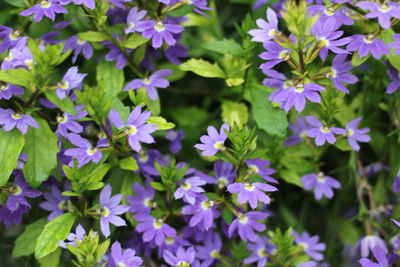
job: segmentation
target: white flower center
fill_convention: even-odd
[[[7,91],[9,88],[9,86],[4,84],[0,86],[0,91]]]
[[[151,198],[145,198],[143,202],[143,205],[146,207],[152,207],[153,205]]]
[[[278,31],[276,29],[272,29],[268,31],[268,36],[271,36],[272,37],[278,34]]]
[[[211,208],[214,204],[214,201],[206,200],[204,201],[202,201],[201,205],[200,205],[203,210],[207,210]]]
[[[79,38],[77,40],[77,44],[81,46],[87,43],[88,42]]]
[[[165,30],[165,28],[164,24],[160,21],[158,22],[157,22],[155,26],[154,25],[154,29],[158,32],[161,32]]]
[[[11,116],[14,120],[18,120],[22,118],[22,115],[18,113],[15,113],[11,114]]]
[[[69,82],[67,81],[61,81],[63,82],[59,83],[59,86],[60,88],[65,90],[69,88],[70,86]]]
[[[383,4],[379,7],[379,11],[383,12],[381,13],[386,13],[390,11],[392,9],[389,5],[385,4]]]
[[[153,223],[153,227],[156,229],[161,229],[163,225],[163,220],[159,219],[155,220]]]
[[[187,182],[184,182],[181,186],[182,189],[186,191],[191,189],[191,184],[190,183],[186,181]]]
[[[363,38],[364,42],[368,44],[372,43],[374,39],[374,35],[373,34],[369,34]]]
[[[248,218],[247,216],[243,214],[239,214],[238,219],[238,221],[242,224],[246,224],[248,222]]]
[[[324,126],[320,128],[320,131],[323,133],[329,133],[330,131],[329,127],[325,126]]]
[[[330,71],[331,72],[329,72],[326,74],[327,78],[336,78],[337,74],[337,71],[332,67]]]
[[[260,258],[265,257],[267,256],[267,252],[266,252],[265,248],[260,248],[259,250],[258,248],[257,254]]]
[[[91,156],[97,152],[98,151],[97,148],[89,147],[86,152],[87,154],[87,155]]]
[[[219,141],[218,141],[214,143],[214,148],[218,149],[219,150],[224,148],[224,146],[223,142]]]
[[[129,125],[126,131],[127,134],[131,136],[136,134],[137,133],[137,129],[135,125]]]
[[[256,188],[255,187],[254,185],[249,183],[245,183],[244,186],[244,188],[248,191],[252,191]]]
[[[22,192],[21,186],[20,188],[18,185],[14,185],[12,188],[12,190],[11,190],[13,195],[20,195]]]
[[[40,7],[43,8],[47,8],[51,7],[51,2],[50,2],[46,0],[45,1],[41,1],[40,3]]]
[[[103,217],[108,217],[110,213],[110,210],[106,207],[102,207],[100,211],[100,215]]]
[[[218,186],[219,188],[223,188],[226,187],[226,186],[228,182],[227,178],[224,176],[222,176],[218,178]]]
[[[297,93],[302,93],[304,90],[304,85],[303,84],[299,84],[297,85],[296,86],[296,87],[294,91]]]
[[[20,35],[20,31],[16,30],[17,31],[14,31],[9,34],[9,38],[14,41],[18,39]]]
[[[349,136],[353,136],[355,132],[354,131],[353,129],[348,129],[347,132],[348,137]]]
[[[57,118],[56,118],[58,123],[61,124],[63,124],[67,122],[68,121],[68,117],[65,113],[63,116],[57,116]]]
[[[279,59],[282,59],[286,61],[290,58],[290,54],[288,50],[282,50],[279,54]]]
[[[330,41],[323,37],[322,36],[319,40],[321,46],[324,47],[328,46],[330,43]]]
[[[325,180],[325,175],[321,172],[319,173],[318,173],[317,177],[317,181],[320,183],[324,183],[326,179]]]

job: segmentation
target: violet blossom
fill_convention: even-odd
[[[236,219],[230,224],[228,231],[230,237],[236,230],[243,241],[255,241],[260,237],[253,231],[261,232],[265,230],[266,228],[265,224],[257,221],[265,220],[268,216],[266,213],[257,211],[253,211],[242,214],[242,213],[238,214]]]
[[[194,147],[197,149],[202,150],[202,155],[205,156],[211,156],[215,155],[218,151],[223,150],[225,149],[224,144],[224,143],[227,138],[227,134],[226,136],[225,130],[229,131],[229,127],[226,123],[222,125],[220,129],[220,134],[213,126],[209,126],[207,129],[208,135],[204,135],[200,137],[201,144],[196,144]]]
[[[312,258],[319,261],[323,259],[323,255],[320,253],[326,249],[326,245],[323,243],[318,243],[319,241],[319,237],[317,236],[311,236],[307,233],[305,232],[300,235],[296,233],[292,233],[295,237],[295,243],[298,245],[303,247],[306,254]]]
[[[21,95],[24,93],[24,89],[23,88],[16,85],[10,84],[6,84],[0,83],[0,99],[3,99],[10,100],[12,96],[17,95]]]
[[[319,174],[313,173],[307,174],[302,177],[300,181],[304,186],[304,189],[308,190],[312,190],[314,191],[314,195],[317,200],[319,200],[323,197],[321,196],[325,196],[330,199],[334,196],[332,188],[337,189],[341,188],[341,184],[336,180],[332,177],[328,176],[325,176],[322,172],[318,173]]]
[[[307,136],[310,137],[315,138],[315,142],[317,146],[321,146],[326,142],[333,144],[336,142],[336,138],[333,134],[341,135],[346,134],[346,130],[345,130],[341,128],[333,127],[329,127],[322,124],[316,117],[312,116],[306,116],[306,121],[310,124],[310,128],[307,132]]]
[[[204,196],[198,198],[197,204],[192,204],[184,206],[182,210],[182,214],[188,215],[192,215],[189,222],[191,227],[197,226],[200,230],[207,230],[213,227],[213,220],[218,217],[219,217],[219,213],[216,209],[216,205],[215,201],[211,200]]]
[[[398,19],[400,19],[400,9],[398,5],[394,2],[390,1],[386,1],[381,4],[375,3],[376,2],[363,1],[359,1],[361,2],[357,2],[356,6],[366,10],[372,10],[366,14],[365,17],[368,18],[377,18],[380,26],[385,29],[389,28],[391,26],[391,22],[390,21],[392,17]]]
[[[267,22],[263,19],[258,19],[257,18],[256,23],[259,28],[260,29],[254,29],[249,31],[249,33],[252,37],[252,41],[255,42],[266,42],[266,41],[274,39],[277,34],[279,34],[278,25],[278,19],[276,13],[270,8],[268,8],[266,12]]]
[[[39,128],[39,126],[33,117],[27,114],[22,114],[18,112],[14,112],[14,111],[10,109],[6,109],[6,110],[0,108],[0,125],[2,125],[4,131],[10,131],[16,127],[21,133],[25,135],[28,130],[28,126],[30,126],[34,128]]]
[[[68,96],[69,92],[74,89],[76,89],[80,90],[82,83],[83,79],[85,78],[87,74],[82,74],[78,73],[78,67],[70,67],[64,76],[61,82],[57,84],[56,95],[57,93],[58,98],[62,100],[63,99]]]
[[[133,183],[132,186],[132,190],[135,194],[135,196],[127,196],[126,199],[129,204],[129,212],[139,213],[143,213],[146,214],[150,213],[151,209],[156,206],[156,202],[154,202],[155,191],[154,188],[148,185],[143,186],[138,183]]]
[[[69,38],[65,41],[63,53],[64,53],[69,50],[73,50],[72,63],[75,63],[77,59],[78,55],[82,53],[85,59],[90,59],[93,55],[93,49],[90,43],[86,41],[79,39],[79,37],[75,35]]]
[[[182,147],[181,141],[183,140],[185,136],[184,132],[180,130],[176,131],[172,130],[166,131],[165,138],[170,141],[169,148],[172,154],[173,153],[178,153]]]
[[[41,0],[39,3],[28,9],[21,12],[20,13],[21,16],[28,16],[34,14],[34,19],[37,23],[43,19],[43,15],[49,18],[53,21],[55,20],[55,17],[57,13],[67,13],[67,11],[64,7],[60,5],[58,0]]]
[[[66,112],[64,112],[61,116],[57,116],[56,121],[57,119],[58,126],[56,132],[57,133],[66,138],[68,137],[69,133],[70,132],[77,133],[77,134],[82,132],[83,130],[83,126],[79,124],[79,123],[75,121],[84,117],[87,115],[87,111],[80,111],[85,107],[82,105],[74,107],[78,111],[77,115],[72,115]]]
[[[347,50],[350,51],[357,51],[357,52],[360,57],[364,57],[371,53],[374,58],[379,59],[380,59],[382,55],[386,55],[390,52],[386,44],[381,40],[375,37],[375,35],[371,33],[366,35],[358,34],[351,36],[351,40],[347,46]]]
[[[179,25],[174,24],[166,23],[162,21],[158,21],[148,20],[149,21],[144,21],[140,23],[137,27],[137,31],[142,32],[143,37],[152,39],[152,46],[157,49],[161,47],[164,42],[169,45],[172,46],[176,44],[176,40],[172,34],[177,34],[183,31],[183,27]]]
[[[137,267],[141,265],[143,261],[141,258],[135,255],[135,250],[127,248],[124,252],[122,249],[120,243],[117,241],[113,243],[111,248],[111,252],[108,257],[108,267],[118,267],[122,266],[127,267]]]
[[[163,256],[164,260],[171,266],[191,266],[191,265],[195,259],[196,255],[196,252],[193,247],[190,247],[185,250],[183,247],[179,247],[175,254],[168,250],[164,251]]]
[[[185,180],[175,192],[174,195],[175,199],[179,199],[183,198],[184,201],[188,203],[193,205],[195,204],[196,200],[200,195],[200,193],[204,192],[204,188],[199,187],[206,184],[207,183],[195,175],[194,177],[188,178]]]
[[[330,79],[335,87],[337,89],[345,93],[349,93],[349,91],[345,86],[345,84],[353,84],[357,82],[358,80],[356,76],[348,73],[347,72],[351,70],[352,66],[350,61],[345,62],[345,60],[347,56],[346,54],[340,54],[335,56],[332,63],[331,69],[326,75],[326,77]]]
[[[273,192],[279,190],[275,187],[264,183],[259,182],[251,183],[234,183],[228,186],[227,190],[231,193],[238,193],[237,201],[241,204],[245,204],[243,203],[249,202],[252,209],[256,209],[258,205],[258,201],[262,202],[267,205],[270,204],[270,197],[263,192]]]
[[[150,215],[144,214],[137,214],[134,218],[140,222],[136,226],[136,231],[143,234],[142,238],[144,242],[149,242],[154,240],[157,245],[161,245],[167,237],[172,237],[172,238],[176,236],[176,230],[170,226],[164,223],[163,219],[158,219]]]
[[[133,7],[129,12],[127,19],[127,26],[125,29],[125,34],[138,32],[137,31],[138,26],[147,13],[147,11],[141,10],[143,11],[139,11],[137,7]]]
[[[6,205],[8,209],[12,212],[15,212],[18,208],[21,205],[25,206],[29,208],[31,207],[26,198],[34,198],[38,197],[43,194],[38,190],[32,189],[31,189],[29,185],[26,183],[24,178],[22,172],[19,171],[15,177],[14,182],[14,183],[9,189],[9,193]]]
[[[358,126],[362,118],[362,116],[351,121],[346,124],[346,129],[347,133],[346,133],[349,145],[350,145],[353,150],[358,151],[360,148],[358,142],[369,142],[371,139],[369,135],[367,135],[370,129],[366,128],[358,129]]]

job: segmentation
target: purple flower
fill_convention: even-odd
[[[141,112],[143,106],[137,106],[130,114],[125,125],[122,120],[117,111],[113,109],[110,111],[109,118],[112,123],[119,129],[125,128],[124,131],[128,138],[128,142],[130,146],[134,151],[139,152],[142,148],[140,143],[150,144],[155,142],[151,134],[152,133],[157,130],[157,126],[145,122],[152,116],[150,111]]]
[[[389,47],[395,49],[394,53],[395,55],[399,55],[400,53],[400,34],[393,34],[392,38],[396,40],[394,41],[390,43],[389,42]]]
[[[63,248],[67,248],[67,245],[76,246],[76,241],[83,241],[86,234],[86,233],[85,229],[80,225],[82,224],[78,224],[75,231],[77,232],[75,233],[70,232],[67,237],[66,239],[70,242],[65,242],[64,240],[60,240],[59,242],[59,246]],[[98,232],[94,232],[94,236],[96,236]]]
[[[81,126],[78,122],[74,121],[80,119],[87,115],[87,111],[80,111],[78,110],[82,110],[85,107],[82,105],[74,107],[78,112],[79,111],[76,116],[64,112],[62,116],[57,116],[58,127],[57,128],[56,133],[57,133],[66,138],[67,138],[69,134],[68,131],[75,133],[81,133],[83,130],[83,126]]]
[[[362,266],[363,267],[388,267],[390,266],[388,260],[386,256],[387,252],[385,252],[380,246],[376,246],[372,248],[372,252],[375,258],[378,262],[378,263],[373,262],[367,258],[361,258],[359,261],[359,262]]]
[[[392,81],[388,86],[386,90],[387,95],[388,94],[392,94],[398,90],[400,86],[400,75],[399,71],[391,66],[389,66],[387,73]]]
[[[149,242],[155,239],[155,242],[158,246],[162,244],[167,236],[173,238],[176,236],[176,230],[170,226],[164,223],[163,219],[157,219],[150,215],[144,214],[137,214],[134,218],[140,222],[136,226],[136,231],[143,234],[143,238],[142,236],[144,242]]]
[[[319,174],[313,173],[307,174],[303,176],[300,180],[306,190],[314,190],[314,195],[317,200],[319,200],[323,197],[321,196],[325,196],[330,199],[334,196],[332,188],[336,189],[341,188],[341,184],[336,180],[332,177],[328,176],[325,176],[321,171]]]
[[[391,221],[398,227],[400,227],[400,221],[394,220],[396,219],[391,218]]]
[[[257,209],[258,201],[262,202],[267,205],[270,203],[270,197],[263,192],[272,192],[277,191],[276,187],[264,183],[258,182],[253,183],[235,183],[228,186],[227,190],[231,193],[238,193],[237,201],[241,204],[245,204],[243,203],[249,202],[252,209]]]
[[[392,188],[393,192],[398,193],[400,192],[400,172],[398,172],[397,176],[394,178]]]
[[[317,103],[321,101],[320,95],[317,93],[320,91],[325,91],[325,88],[315,83],[299,83],[289,87],[285,89],[280,90],[279,93],[272,94],[269,96],[269,100],[275,102],[282,103],[281,108],[288,112],[294,105],[297,111],[300,112],[304,109],[306,103],[306,99],[312,102]]]
[[[320,50],[319,55],[324,61],[328,54],[328,49],[337,54],[348,53],[347,51],[338,47],[349,43],[351,39],[348,37],[338,40],[339,37],[343,35],[343,31],[337,31],[339,26],[336,22],[336,20],[332,18],[328,18],[327,20],[323,22],[319,21],[315,23],[311,30],[317,41],[320,47],[324,47]]]
[[[58,0],[42,0],[37,4],[32,7],[32,8],[25,10],[21,12],[20,13],[21,16],[28,16],[34,14],[34,19],[37,23],[38,22],[42,20],[43,16],[45,16],[49,18],[53,21],[55,20],[55,15],[58,13],[67,13],[67,10],[59,4],[58,5]]]
[[[385,3],[379,4],[374,2],[364,1],[360,1],[355,5],[363,9],[368,10],[372,10],[364,16],[367,18],[377,18],[380,26],[385,29],[389,28],[391,25],[391,21],[390,23],[391,17],[393,17],[399,19],[400,19],[400,9],[397,4],[391,1],[383,2]]]
[[[267,168],[270,164],[269,160],[264,160],[257,158],[256,159],[252,159],[246,160],[246,164],[248,167],[248,172],[257,174],[263,178],[267,181],[273,183],[277,183],[278,181],[269,175],[276,173],[275,172],[277,171],[271,168]]]
[[[225,187],[233,182],[236,172],[235,168],[234,170],[234,165],[230,163],[222,161],[216,161],[214,164],[213,168],[214,172],[214,177],[212,177],[203,173],[199,171],[196,172],[196,175],[200,177],[203,180],[210,184],[217,184],[219,189],[225,188]]]
[[[155,162],[162,163],[162,157],[161,153],[157,150],[153,149],[151,149],[146,152],[142,150],[137,154],[133,156],[137,161],[140,173],[149,180],[151,176],[159,176],[159,174],[155,167]]]
[[[178,153],[182,147],[181,141],[184,139],[185,135],[183,131],[179,130],[179,131],[170,130],[166,132],[165,137],[166,139],[170,141],[169,148],[172,154],[173,153]]]
[[[57,86],[56,93],[59,99],[63,99],[67,96],[68,96],[69,92],[74,89],[80,89],[82,85],[83,80],[87,74],[82,74],[78,73],[78,67],[71,67],[64,76],[61,82],[57,84]]]
[[[271,8],[267,8],[266,15],[268,22],[263,19],[258,19],[257,18],[256,23],[259,28],[260,29],[254,29],[249,31],[249,34],[253,37],[251,41],[258,42],[266,42],[266,41],[274,39],[277,34],[279,33],[278,26],[278,19],[276,14]]]
[[[310,124],[311,128],[307,131],[307,136],[310,137],[315,138],[315,142],[317,146],[321,146],[326,142],[333,144],[336,142],[336,138],[335,138],[334,134],[346,134],[346,130],[345,130],[341,128],[333,127],[329,127],[322,124],[316,117],[312,116],[306,116],[306,121]]]
[[[273,68],[276,65],[284,61],[286,61],[290,58],[290,54],[291,50],[283,47],[273,41],[265,41],[263,44],[264,48],[266,51],[259,55],[259,57],[265,60],[267,60],[267,62],[262,64],[260,68],[264,70]]]
[[[26,38],[28,37],[21,37],[17,42],[15,46],[10,50],[8,54],[4,59],[1,65],[1,69],[7,69],[23,67],[28,69],[31,70],[35,63],[33,59],[32,55],[29,49],[26,44],[28,39]]]
[[[347,56],[346,54],[340,54],[335,56],[334,60],[333,60],[331,69],[326,75],[332,82],[336,89],[337,89],[345,93],[349,93],[349,90],[343,85],[346,84],[353,84],[357,82],[358,80],[356,76],[348,73],[346,73],[352,69],[352,67],[351,62],[345,62],[345,60]]]
[[[18,42],[19,41],[21,32],[17,30],[13,30],[12,28],[1,25],[0,26],[0,40],[2,40],[2,42],[0,44],[0,54],[4,53],[5,51],[14,47]]]
[[[357,51],[360,57],[364,57],[371,53],[374,58],[379,59],[382,55],[386,55],[390,52],[386,44],[381,40],[375,37],[375,35],[373,34],[364,35],[360,34],[356,34],[356,35],[351,36],[351,40],[349,44],[347,46],[347,50],[350,51]]]
[[[6,109],[6,110],[0,108],[0,123],[3,127],[4,131],[10,131],[14,128],[17,127],[17,128],[22,134],[26,134],[27,130],[28,130],[28,126],[30,126],[34,128],[39,128],[39,126],[32,116],[26,114],[22,114],[18,112],[14,112],[14,111],[10,109]]]
[[[379,246],[386,255],[388,252],[388,250],[386,246],[385,241],[380,238],[379,236],[373,235],[368,235],[360,239],[359,244],[361,253],[361,257],[365,258],[369,256],[369,252],[374,250],[373,249],[377,246]]]
[[[22,172],[18,172],[14,180],[14,185],[9,188],[9,194],[6,205],[8,209],[12,212],[14,212],[18,209],[20,205],[26,206],[30,208],[31,207],[26,198],[35,198],[43,194],[40,191],[32,189],[29,186],[24,180]]]
[[[163,78],[172,75],[172,71],[168,69],[163,69],[155,72],[150,76],[148,78],[140,79],[136,79],[129,83],[124,89],[124,91],[128,91],[130,89],[138,89],[143,87],[146,88],[148,95],[151,100],[155,100],[159,97],[158,96],[156,88],[167,88],[169,85],[169,81]]]
[[[133,196],[127,196],[126,199],[129,204],[130,210],[129,208],[129,212],[140,213],[148,214],[151,210],[156,204],[157,203],[153,201],[155,195],[155,191],[153,187],[147,185],[144,187],[142,186],[138,183],[134,183],[132,186],[132,191],[137,195]]]
[[[200,137],[201,144],[197,144],[194,146],[195,148],[203,151],[202,154],[204,156],[212,156],[216,154],[219,150],[221,150],[225,149],[224,144],[224,143],[227,138],[227,134],[226,136],[225,130],[229,131],[229,126],[225,123],[221,126],[220,130],[220,134],[213,126],[209,126],[207,129],[208,135],[204,135]]]
[[[333,18],[338,25],[339,26],[343,25],[341,24],[347,25],[351,25],[353,24],[353,20],[346,15],[346,9],[340,7],[334,6],[326,6],[318,4],[317,5],[313,5],[308,7],[308,12],[313,16],[320,15],[318,19],[321,22],[323,22],[330,18]]]
[[[175,45],[176,41],[173,35],[179,33],[183,31],[183,27],[179,25],[166,23],[162,21],[156,21],[151,20],[147,21],[143,21],[137,27],[137,31],[142,32],[143,37],[152,39],[152,46],[157,49],[162,46],[163,42],[164,42],[171,46]]]
[[[109,225],[110,223],[118,227],[127,225],[126,224],[125,220],[116,215],[122,215],[129,210],[129,207],[125,205],[119,205],[122,199],[123,195],[121,194],[117,194],[112,197],[111,196],[112,189],[110,185],[106,185],[102,190],[100,194],[100,222],[101,230],[103,234],[106,238],[110,236],[110,230]]]
[[[77,5],[83,5],[90,9],[94,9],[95,7],[95,0],[60,0],[60,3],[64,5],[68,4],[72,2],[73,2]]]
[[[108,267],[122,267],[120,266],[129,267],[137,267],[141,265],[143,261],[140,257],[136,256],[135,255],[135,250],[129,248],[124,251],[122,251],[121,244],[117,241],[115,242],[114,242],[111,248],[111,252],[108,258]]]
[[[68,140],[73,144],[79,148],[73,148],[65,150],[64,155],[73,157],[77,159],[78,163],[78,167],[81,167],[90,162],[94,162],[95,163],[99,162],[102,158],[103,154],[99,148],[108,146],[108,144],[103,142],[99,141],[96,147],[93,147],[89,141],[74,133],[70,133],[68,136]]]
[[[255,263],[253,264],[257,263],[257,267],[265,267],[267,262],[267,256],[272,253],[275,248],[275,246],[268,242],[268,241],[265,237],[261,237],[257,239],[256,239],[255,243],[251,243],[248,245],[248,249],[253,252],[252,253],[249,257],[245,259],[243,263],[248,264]]]
[[[295,243],[298,245],[303,247],[306,254],[312,258],[319,261],[323,259],[323,254],[322,256],[321,251],[323,251],[326,249],[326,245],[323,243],[317,243],[319,242],[319,238],[316,234],[316,236],[310,236],[308,233],[304,232],[304,233],[300,235],[296,233],[292,233],[295,237]]]
[[[108,0],[110,3],[120,8],[125,9],[125,7],[123,3],[131,2],[131,0]]]
[[[206,184],[207,183],[195,175],[194,177],[188,178],[180,186],[175,192],[174,195],[175,199],[179,199],[183,198],[184,201],[190,204],[194,205],[196,201],[196,198],[200,196],[200,193],[204,192],[204,188],[199,187]]]
[[[122,70],[126,66],[127,60],[127,59],[125,55],[120,49],[120,48],[110,41],[104,41],[102,42],[101,42],[104,46],[110,49],[110,51],[106,54],[105,59],[109,62],[116,61],[116,66],[117,68]],[[131,49],[130,49],[125,50],[129,53],[133,50]],[[117,36],[116,39],[121,39],[120,36]]]
[[[221,237],[217,234],[213,233],[212,235],[208,236],[205,237],[203,242],[204,246],[200,245],[196,246],[197,258],[203,260],[203,266],[210,266],[219,256],[220,258],[220,252],[222,248],[222,242]]]
[[[68,205],[68,202],[70,198],[67,196],[62,195],[61,192],[56,184],[55,183],[51,185],[51,193],[46,192],[43,194],[46,201],[39,204],[40,208],[44,210],[49,211],[51,212],[48,217],[48,221],[50,221],[59,216],[63,214]]]
[[[228,235],[231,237],[235,230],[237,230],[240,237],[243,241],[255,241],[260,237],[253,231],[261,232],[266,229],[265,223],[257,222],[260,220],[265,220],[268,216],[265,212],[252,211],[244,214],[240,213],[237,217],[230,225],[228,231]]]
[[[21,95],[24,93],[24,89],[16,85],[8,84],[4,84],[0,83],[0,99],[4,99],[9,100],[14,95]]]
[[[204,196],[199,197],[198,201],[194,204],[188,205],[182,208],[182,214],[188,215],[192,215],[189,222],[191,227],[197,226],[200,230],[209,230],[213,225],[213,219],[219,217],[219,213],[216,209],[215,202],[211,200]]]
[[[179,247],[175,254],[168,250],[164,250],[163,256],[164,260],[171,266],[191,266],[191,265],[196,257],[196,252],[192,246],[185,250],[183,247]]]
[[[310,127],[307,123],[304,117],[297,117],[296,119],[296,123],[289,123],[289,129],[294,132],[296,133],[296,134],[289,136],[285,141],[285,146],[291,146],[295,145],[299,143],[305,139],[307,135],[307,131],[311,128]]]
[[[349,145],[353,148],[353,150],[357,151],[361,148],[360,147],[357,142],[369,142],[371,139],[369,135],[367,135],[370,129],[369,128],[365,128],[359,129],[357,128],[362,118],[363,117],[359,117],[347,123],[346,128],[348,141]]]
[[[77,56],[82,53],[85,59],[89,59],[92,57],[93,53],[93,49],[91,45],[91,44],[86,41],[82,40],[79,39],[78,36],[72,36],[65,41],[64,49],[64,53],[69,50],[71,49],[75,52],[73,52],[72,63],[75,63],[77,59]]]
[[[2,223],[7,227],[9,227],[13,225],[19,225],[21,222],[23,215],[29,211],[29,207],[28,207],[24,205],[20,205],[18,204],[17,210],[13,211],[9,210],[7,206],[3,205],[0,209],[0,222],[4,222]]]
[[[129,12],[127,19],[127,28],[125,28],[125,32],[126,34],[130,33],[134,33],[138,31],[137,29],[140,24],[141,20],[146,16],[147,12],[145,11],[139,11],[137,7],[133,7]]]

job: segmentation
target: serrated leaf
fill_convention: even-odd
[[[156,125],[158,128],[158,130],[166,130],[171,129],[175,127],[175,124],[170,122],[168,122],[162,117],[151,116],[147,121],[148,123]]]
[[[108,40],[108,36],[105,34],[101,32],[92,31],[88,31],[86,32],[78,33],[78,37],[82,40],[93,42],[98,42]]]
[[[12,252],[12,257],[16,258],[17,257],[26,256],[31,255],[34,251],[37,239],[42,231],[44,227],[47,222],[47,218],[42,218],[26,226],[26,227],[24,231],[15,241],[15,245]]]
[[[57,166],[57,153],[59,152],[59,148],[57,144],[58,139],[51,129],[46,121],[40,118],[35,118],[40,128],[30,128],[25,136],[26,144],[23,150],[23,152],[27,154],[28,161],[24,165],[23,171],[26,181],[33,187],[39,186],[43,181],[47,180],[52,169]]]
[[[74,214],[70,213],[66,213],[57,217],[45,225],[43,230],[37,239],[37,243],[35,249],[35,258],[40,259],[48,255],[57,249],[59,246],[58,244],[59,240],[65,240],[71,229],[74,223],[76,218]]]
[[[15,128],[11,131],[6,132],[6,131],[0,129],[0,187],[6,184],[13,170],[17,167],[18,163],[18,158],[23,148],[25,143],[25,139],[21,132]]]
[[[208,50],[216,52],[223,54],[242,55],[243,53],[243,48],[238,44],[235,41],[231,40],[224,39],[220,41],[219,41],[204,43],[203,42],[202,47]]]
[[[225,78],[225,74],[223,70],[215,63],[213,64],[207,61],[200,59],[196,59],[192,58],[179,66],[180,69],[184,71],[190,71],[195,73],[203,77],[216,78]]]
[[[119,165],[122,169],[134,171],[139,169],[138,168],[137,162],[133,157],[129,157],[127,158],[122,159],[119,161]]]

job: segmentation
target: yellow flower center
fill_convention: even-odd
[[[158,219],[154,221],[153,226],[155,229],[159,229],[162,228],[163,224],[163,220],[159,219]]]
[[[126,266],[123,262],[119,262],[116,266],[117,267],[126,267]]]
[[[97,148],[89,147],[86,152],[87,154],[87,155],[91,156],[98,151]]]
[[[100,216],[104,217],[108,217],[109,213],[110,215],[110,210],[106,207],[102,207],[100,210]]]
[[[257,252],[257,255],[260,257],[266,257],[268,255],[265,249],[264,248],[260,248]]]
[[[16,120],[18,120],[22,118],[22,115],[19,113],[15,113],[11,114],[11,117]]]
[[[190,267],[190,263],[186,261],[179,261],[176,266],[177,267]]]
[[[244,188],[245,186],[245,189],[249,191],[253,191],[255,188],[255,186],[249,183],[245,183]]]
[[[243,214],[239,214],[238,219],[238,221],[242,224],[246,224],[248,221],[248,217]]]
[[[354,130],[352,129],[348,129],[347,132],[348,137],[349,136],[353,136],[354,134]]]
[[[390,11],[391,9],[391,7],[390,6],[386,4],[382,4],[379,8],[379,11],[383,12],[381,13],[386,13]]]
[[[219,258],[220,254],[218,250],[212,250],[210,253],[210,257],[213,258]]]
[[[137,129],[135,125],[129,125],[126,132],[127,132],[128,135],[132,135],[131,136],[136,134],[137,133]]]
[[[161,32],[165,30],[165,28],[164,24],[160,21],[158,22],[157,22],[155,26],[154,25],[154,29],[158,32]]]
[[[203,210],[207,210],[211,208],[214,204],[214,201],[206,200],[201,203],[201,207]]]
[[[41,0],[40,6],[43,8],[49,8],[51,6],[51,2],[50,2],[46,0],[42,1]]]
[[[218,187],[221,188],[227,187],[226,186],[228,182],[226,177],[225,176],[221,176],[223,177],[218,178]]]
[[[15,195],[20,195],[22,193],[22,189],[17,185],[14,185],[11,189],[12,194]]]
[[[181,186],[182,189],[186,190],[190,190],[191,188],[191,184],[187,182],[184,182]]]
[[[21,31],[16,30],[9,34],[9,38],[14,41],[17,40],[21,33],[19,32]]]
[[[153,203],[151,199],[149,198],[145,198],[143,202],[144,206],[148,207],[152,207]]]
[[[290,58],[290,55],[288,50],[284,50],[282,51],[281,51],[279,55],[279,59],[282,59],[286,61]]]
[[[59,88],[64,89],[64,90],[68,89],[70,85],[68,81],[63,81],[58,84]]]
[[[329,45],[330,43],[330,41],[323,37],[319,39],[319,42],[321,47],[325,47]]]
[[[175,239],[171,237],[166,237],[165,242],[167,245],[171,245],[175,243]]]
[[[320,131],[323,133],[329,133],[330,129],[328,128],[330,127],[324,126],[320,128]]]
[[[335,13],[335,9],[333,7],[329,7],[325,9],[324,12],[327,16],[331,16]]]
[[[374,35],[372,34],[368,34],[368,35],[363,38],[365,39],[363,39],[365,43],[369,44],[373,42],[374,38]]]
[[[56,118],[58,123],[61,124],[63,124],[67,122],[68,120],[67,114],[66,116],[65,114],[62,116],[57,116],[57,118]]]
[[[214,147],[215,148],[219,150],[223,149],[224,147],[224,146],[223,142],[219,141],[217,142],[215,142]]]
[[[77,40],[77,44],[80,45],[80,46],[85,44],[86,42],[86,41],[79,38]]]
[[[321,183],[325,182],[325,177],[324,173],[320,172],[321,173],[318,173],[317,177],[317,181]]]
[[[333,68],[331,68],[331,69],[326,75],[327,78],[335,78],[337,75],[337,71]]]
[[[249,172],[254,173],[259,173],[259,168],[255,165],[250,165],[249,168]]]
[[[7,86],[9,85],[3,84],[0,86],[0,91],[4,91],[8,90],[9,87]]]
[[[278,34],[278,31],[274,29],[272,29],[268,31],[268,35],[270,36],[274,36]]]
[[[297,93],[302,93],[304,90],[304,85],[303,84],[299,84],[297,85],[296,86],[296,87],[294,91]]]

